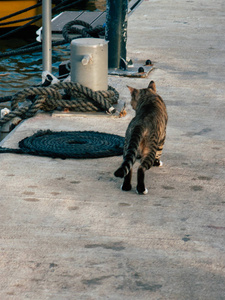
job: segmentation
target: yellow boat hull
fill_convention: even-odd
[[[32,6],[38,3],[38,1],[36,0],[10,0],[4,1],[0,0],[0,18],[4,17]],[[42,9],[41,6],[38,7],[30,10],[15,16],[9,18],[0,22],[0,28],[13,27],[21,26],[30,21],[26,21],[18,22],[12,24],[1,26],[1,23],[9,22],[32,17],[42,13]],[[41,22],[40,20],[39,23],[33,23],[33,25],[35,25],[40,26]]]

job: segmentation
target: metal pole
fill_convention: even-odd
[[[51,23],[52,13],[51,15],[52,1],[50,0],[43,0],[42,3],[42,59],[43,71],[47,71],[51,73],[52,69],[52,46],[51,27]]]
[[[108,48],[108,68],[120,68],[120,57],[126,60],[126,53],[127,31],[127,18],[128,4],[128,0],[107,0],[107,6],[106,10],[107,14],[106,21],[106,34],[105,38],[109,41]]]

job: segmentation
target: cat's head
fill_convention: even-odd
[[[149,84],[147,89],[138,89],[128,86],[127,87],[129,88],[131,95],[131,105],[134,110],[136,110],[137,106],[138,103],[140,99],[142,99],[145,94],[146,96],[146,93],[151,93],[155,94],[156,92],[156,86],[154,81],[151,81]]]

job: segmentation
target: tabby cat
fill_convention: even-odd
[[[140,165],[137,172],[137,183],[136,192],[139,194],[147,194],[148,192],[144,182],[145,171],[149,169],[153,166],[161,166],[160,156],[161,156],[166,135],[166,128],[168,117],[165,104],[162,98],[157,93],[154,81],[150,81],[148,88],[140,89],[136,89],[128,86],[131,94],[131,106],[136,112],[136,116],[131,121],[126,132],[124,149],[123,154],[123,162],[120,167],[115,171],[114,176],[124,178],[124,181],[122,186],[122,190],[127,191],[131,190],[132,186],[131,187],[132,168],[137,158],[140,158]]]

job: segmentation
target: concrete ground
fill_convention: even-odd
[[[146,80],[122,77],[109,77],[109,83],[120,92],[120,100],[130,102],[127,84],[139,88],[146,87],[150,79],[155,81],[159,93],[166,101],[169,117],[167,138],[162,159],[164,163],[163,168],[152,168],[146,175],[146,184],[150,193],[144,197],[135,194],[136,179],[134,176],[132,192],[120,191],[121,180],[112,174],[120,164],[122,157],[80,160],[70,159],[66,160],[8,154],[0,154],[0,242],[1,248],[0,271],[0,299],[36,299],[117,300],[168,299],[177,300],[190,299],[217,300],[225,299],[225,214],[224,210],[225,200],[224,138],[225,126],[224,116],[225,38],[224,32],[225,20],[225,4],[223,0],[196,1],[178,0],[147,0],[142,3],[129,18],[127,47],[129,57],[135,60],[152,59],[155,69]],[[96,130],[123,135],[133,113],[128,105],[128,115],[120,119],[101,114],[97,116],[41,114],[22,123],[1,144],[6,147],[16,147],[18,141],[40,129],[67,130]]]

